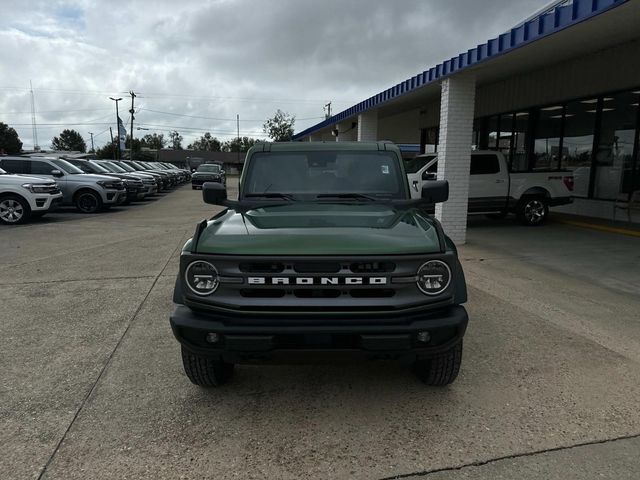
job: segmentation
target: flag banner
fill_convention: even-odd
[[[125,142],[126,144],[126,130],[122,121],[120,117],[118,117],[118,133],[120,149],[121,151],[125,149],[126,147]]]

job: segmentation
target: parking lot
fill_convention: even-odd
[[[461,374],[454,385],[441,389],[424,387],[407,368],[392,362],[274,366],[241,366],[231,384],[209,391],[190,384],[183,372],[178,345],[167,323],[180,249],[195,229],[196,222],[218,211],[188,186],[130,207],[89,216],[66,210],[22,226],[0,228],[0,333],[2,340],[0,382],[0,477],[9,479],[216,478],[433,478],[437,479],[524,478],[636,478],[640,467],[640,239],[574,227],[553,221],[541,228],[522,227],[513,220],[471,220],[468,244],[459,250],[469,285],[469,325]]]

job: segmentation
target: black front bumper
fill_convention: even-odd
[[[219,183],[223,183],[223,178],[213,179],[210,178],[206,179],[196,177],[192,177],[191,182],[193,187],[202,187],[203,184],[208,182]]]
[[[465,332],[469,317],[463,306],[455,305],[434,311],[402,316],[401,314],[382,322],[378,319],[371,322],[355,321],[347,317],[331,316],[324,321],[308,318],[277,320],[248,315],[240,318],[224,316],[216,313],[198,313],[183,305],[176,306],[169,320],[176,339],[186,348],[196,354],[219,358],[232,363],[258,363],[271,360],[286,361],[307,354],[360,353],[370,357],[417,359],[429,357],[442,352],[460,342]],[[207,343],[208,333],[216,333],[220,337],[216,343]],[[429,342],[419,341],[418,332],[427,332],[430,338]]]

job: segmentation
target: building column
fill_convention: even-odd
[[[472,136],[476,91],[475,76],[460,76],[446,79],[442,82],[438,154],[438,180],[449,180],[449,201],[437,204],[435,208],[435,216],[441,223],[447,235],[458,245],[464,244],[466,240],[469,182]]]
[[[370,141],[378,141],[378,113],[376,109],[372,111],[363,113],[358,115],[357,137],[357,141],[365,142]]]
[[[322,139],[321,135],[317,134],[310,134],[308,140],[310,142],[312,142],[321,141]]]
[[[357,126],[355,129],[353,126],[354,121],[348,120],[338,124],[337,123],[335,128],[337,129],[339,133],[336,137],[336,142],[356,141],[357,135]]]

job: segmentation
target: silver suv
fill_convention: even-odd
[[[43,157],[32,158],[24,157],[0,157],[0,168],[10,173],[28,175],[35,177],[53,178],[63,194],[63,205],[75,205],[77,209],[84,213],[93,213],[123,202],[126,198],[126,190],[122,180],[115,178],[101,175],[85,174],[79,169],[63,159]]]

